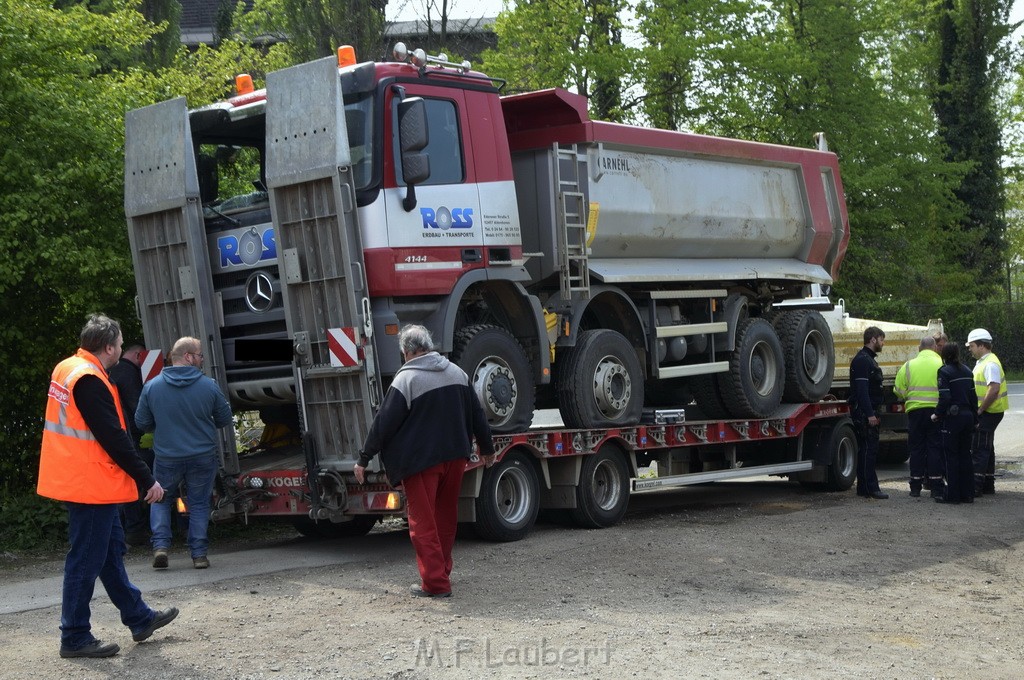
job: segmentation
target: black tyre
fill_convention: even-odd
[[[326,520],[314,521],[307,517],[293,519],[292,523],[296,530],[303,536],[314,538],[336,538],[357,537],[367,535],[380,519],[382,515],[355,515],[351,521],[336,523]]]
[[[706,374],[690,377],[689,384],[697,405],[703,416],[709,419],[725,418],[729,416],[729,412],[721,393],[718,380],[718,374]]]
[[[597,452],[584,458],[579,482],[576,488],[577,507],[569,510],[570,516],[577,525],[587,528],[602,528],[615,525],[621,520],[627,509],[630,488],[628,468],[621,452],[614,445],[606,444]]]
[[[908,459],[910,455],[908,441],[905,439],[881,442],[877,456],[877,462],[883,464],[899,465],[905,463]]]
[[[856,480],[858,449],[855,433],[852,423],[847,419],[843,419],[836,422],[826,438],[821,439],[827,447],[825,454],[828,461],[827,479],[825,483],[825,489],[829,491],[844,491],[850,489]]]
[[[819,312],[812,310],[793,310],[776,314],[773,323],[782,345],[785,369],[783,401],[797,403],[820,401],[830,390],[835,368],[835,357],[832,333],[826,321]]]
[[[736,347],[730,359],[730,372],[717,375],[723,400],[731,416],[739,418],[761,418],[770,416],[781,403],[785,374],[782,347],[776,332],[770,323],[760,318],[748,318],[740,323],[736,335]]]
[[[500,462],[484,470],[480,493],[476,501],[476,521],[474,527],[480,537],[488,540],[506,542],[517,541],[526,536],[534,525],[539,509],[539,483],[534,465],[527,455],[519,451],[514,451],[505,455]]]
[[[515,338],[503,328],[491,325],[474,325],[462,329],[456,333],[451,359],[466,372],[483,407],[492,431],[496,433],[518,432],[527,430],[532,422],[535,400],[535,386],[530,362],[523,348]]]
[[[639,422],[642,414],[644,393],[644,375],[635,351],[625,337],[615,331],[601,329],[582,331],[579,335],[576,345],[565,352],[558,373],[559,409],[565,426],[571,428],[597,428],[634,425]]]
[[[693,400],[693,395],[689,385],[683,378],[648,380],[645,386],[645,405],[659,407],[684,407]]]

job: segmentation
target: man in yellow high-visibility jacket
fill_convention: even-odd
[[[894,390],[897,396],[904,401],[908,420],[908,446],[910,454],[910,496],[919,497],[926,479],[933,498],[942,496],[944,488],[943,478],[944,474],[939,426],[932,419],[938,400],[938,371],[942,364],[942,360],[936,350],[937,342],[934,336],[924,336],[920,342],[918,355],[901,366],[895,380]]]
[[[993,336],[985,329],[979,328],[969,332],[967,345],[977,362],[973,371],[976,392],[979,400],[978,421],[978,430],[974,440],[973,452],[975,485],[975,497],[995,493],[994,486],[994,433],[1009,406],[1007,383],[1001,362],[992,351]]]

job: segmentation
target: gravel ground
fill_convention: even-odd
[[[970,505],[946,506],[908,497],[904,471],[882,474],[889,501],[867,501],[849,492],[825,495],[780,481],[721,484],[635,498],[621,526],[588,532],[548,521],[521,543],[492,544],[465,537],[456,545],[455,596],[444,601],[410,598],[406,588],[416,580],[411,548],[400,522],[392,522],[362,539],[327,544],[277,534],[263,542],[215,546],[210,573],[223,581],[143,588],[152,607],[179,606],[181,617],[143,644],[134,644],[103,593],[93,604],[94,633],[123,647],[118,657],[96,660],[62,660],[57,656],[59,607],[53,605],[0,616],[0,675],[10,678],[482,678],[761,678],[1020,678],[1024,659],[1024,559],[1024,483],[1019,460],[1001,461],[997,493]],[[0,576],[9,582],[47,578],[51,588],[62,567],[57,560],[15,564],[8,558]],[[345,563],[290,569],[289,556],[304,550],[351,554]],[[160,583],[142,551],[132,551],[127,562],[134,578]],[[228,557],[265,562],[265,574],[226,575]],[[185,552],[174,552],[170,573],[187,567]]]

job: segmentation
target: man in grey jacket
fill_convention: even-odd
[[[416,554],[422,584],[411,586],[412,595],[420,597],[450,597],[451,590],[452,553],[457,527],[459,493],[467,459],[472,454],[474,437],[487,467],[494,463],[494,451],[486,416],[465,372],[435,351],[430,333],[424,326],[412,325],[403,328],[399,335],[399,345],[405,362],[396,375],[370,428],[354,473],[359,484],[365,483],[365,468],[376,454],[380,454],[388,478],[392,485],[402,487],[406,496],[410,535]]]
[[[216,430],[232,424],[232,413],[228,402],[215,382],[200,371],[204,358],[200,341],[191,337],[183,337],[176,342],[170,353],[171,366],[164,368],[160,375],[148,382],[143,389],[134,419],[140,430],[154,433],[154,476],[168,492],[161,503],[154,504],[151,509],[152,544],[154,549],[153,568],[167,569],[171,535],[171,503],[181,482],[185,483],[189,517],[188,543],[194,567],[200,570],[209,566],[207,533],[213,484],[219,467]]]

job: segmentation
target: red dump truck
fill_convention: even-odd
[[[243,452],[226,433],[215,516],[290,515],[305,532],[365,533],[381,515],[402,513],[404,500],[377,469],[363,486],[355,482],[351,469],[381,396],[401,363],[396,336],[403,323],[425,324],[441,350],[466,370],[487,414],[501,459],[489,470],[470,462],[459,516],[493,539],[511,540],[529,531],[539,508],[565,508],[582,524],[601,527],[619,521],[631,492],[749,475],[778,474],[842,490],[853,481],[856,452],[845,403],[829,398],[836,357],[823,301],[809,297],[813,285],[831,285],[845,253],[849,229],[837,158],[829,152],[592,121],[584,98],[560,89],[501,96],[501,83],[468,67],[398,46],[394,62],[377,63],[324,59],[268,74],[265,90],[242,84],[235,98],[191,110],[183,97],[133,111],[126,116],[125,206],[144,331],[149,346],[167,348],[183,334],[201,338],[209,369],[237,410],[293,424],[302,440]],[[530,429],[539,408],[558,408],[562,427]],[[658,477],[637,476],[655,462]]]

